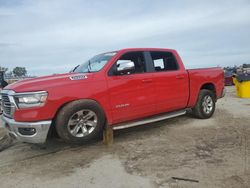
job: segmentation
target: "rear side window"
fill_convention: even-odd
[[[154,66],[155,71],[169,71],[178,70],[179,68],[175,58],[173,54],[169,52],[162,52],[152,51],[154,52],[150,52],[151,56]]]

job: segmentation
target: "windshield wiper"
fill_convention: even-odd
[[[75,70],[81,65],[77,65],[77,66],[73,68],[70,72],[75,72]]]

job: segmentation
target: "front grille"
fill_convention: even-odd
[[[2,104],[3,114],[8,117],[12,117],[13,113],[13,109],[14,107],[10,100],[9,96],[7,95],[9,94],[6,94],[2,93]]]

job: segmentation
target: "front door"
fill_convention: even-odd
[[[152,73],[146,73],[145,59],[143,52],[129,52],[124,54],[120,57],[118,61],[121,60],[129,61],[133,62],[135,66],[135,70],[124,74],[109,75],[107,79],[108,88],[108,92],[110,97],[111,108],[113,117],[113,124],[117,123],[141,118],[147,116],[152,115],[155,111],[155,95],[153,82],[152,77]]]

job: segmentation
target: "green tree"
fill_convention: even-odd
[[[3,67],[0,66],[0,71],[2,72],[6,72],[8,69],[9,68]]]
[[[9,72],[5,72],[5,76],[8,77],[12,77],[13,76],[13,72],[11,71],[7,71]]]
[[[27,71],[25,67],[15,67],[13,70],[13,74],[18,77],[21,77],[26,75],[27,73]]]

